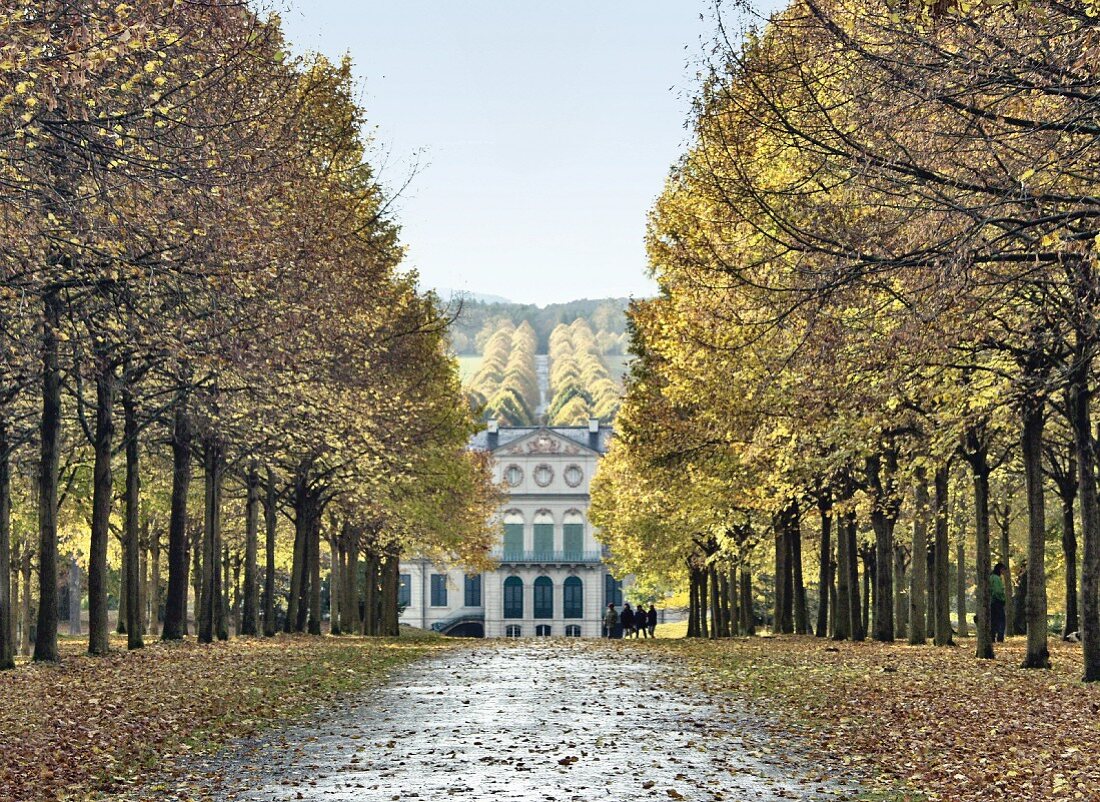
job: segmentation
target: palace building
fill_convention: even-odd
[[[469,447],[491,453],[495,480],[506,488],[508,498],[499,512],[502,538],[494,555],[500,567],[477,575],[439,567],[424,559],[410,559],[401,563],[401,622],[447,634],[480,637],[601,637],[603,612],[608,602],[622,603],[622,585],[612,577],[603,561],[603,553],[588,518],[589,486],[599,460],[606,451],[612,429],[592,419],[586,427],[499,427],[494,423],[474,437]]]

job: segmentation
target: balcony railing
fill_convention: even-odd
[[[598,563],[602,561],[602,551],[529,551],[507,550],[495,553],[492,557],[501,563],[509,564],[522,563]]]

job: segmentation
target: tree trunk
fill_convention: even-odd
[[[859,587],[857,533],[857,525],[855,511],[849,511],[846,516],[846,532],[848,555],[849,615],[849,629],[851,640],[859,642],[866,639],[866,629],[861,612],[859,593]]]
[[[299,623],[299,611],[306,575],[308,525],[306,519],[307,512],[304,505],[304,480],[300,475],[296,480],[294,500],[295,520],[295,537],[293,550],[290,588],[285,628],[286,633],[301,631]]]
[[[874,545],[863,553],[864,570],[863,575],[863,602],[861,628],[863,632],[873,631],[874,620],[870,617],[873,608],[878,615],[878,611],[875,605],[875,594],[877,590],[875,579],[877,575],[877,562]]]
[[[839,514],[837,520],[837,596],[835,608],[833,640],[846,640],[852,638],[853,632],[851,606],[852,591],[850,563],[852,558],[849,549],[849,542],[845,521]]]
[[[233,603],[229,595],[230,589],[235,586],[232,577],[232,566],[229,557],[229,544],[222,541],[221,550],[221,615],[218,624],[218,640],[229,640],[229,619],[234,615]]]
[[[392,552],[386,555],[386,561],[383,571],[383,605],[382,626],[384,635],[394,637],[399,636],[398,607],[399,563],[399,555]]]
[[[358,602],[358,557],[359,549],[357,539],[358,531],[354,539],[343,542],[343,548],[345,564],[343,575],[344,601],[341,607],[342,621],[342,630],[347,633],[355,633],[361,630]]]
[[[778,634],[786,632],[785,625],[790,607],[787,599],[788,585],[786,579],[788,572],[789,561],[788,550],[789,542],[783,516],[777,516],[774,528],[775,548],[775,585],[774,592],[773,633]]]
[[[1062,498],[1062,543],[1065,561],[1065,615],[1062,634],[1063,639],[1079,631],[1077,552],[1077,543],[1075,523],[1074,498]]]
[[[753,599],[751,564],[746,562],[741,565],[740,578],[740,585],[741,599],[740,603],[741,629],[744,635],[749,636],[755,635],[755,615]]]
[[[11,520],[11,501],[10,450],[6,421],[0,418],[0,670],[12,669],[15,665],[15,619],[13,607],[12,579]]]
[[[114,428],[113,409],[115,390],[114,369],[102,365],[97,372],[96,383],[97,396],[93,472],[93,489],[88,580],[89,606],[89,654],[102,655],[109,651],[109,635],[107,577],[107,556],[109,541],[109,524],[113,495],[112,457]]]
[[[904,549],[895,542],[894,549],[894,560],[893,570],[895,635],[899,638],[906,638],[908,626],[908,602],[907,581]]]
[[[698,586],[697,595],[698,611],[697,615],[699,630],[699,637],[709,640],[710,634],[710,626],[708,620],[709,597],[708,590],[707,574],[705,569],[701,569],[697,571],[697,580]]]
[[[1006,503],[1002,509],[1003,517],[998,523],[999,529],[999,560],[1005,567],[1003,578],[1006,594],[1006,600],[1010,600],[1013,596],[1013,581],[1011,576],[1010,545],[1010,524],[1011,506]]]
[[[881,477],[881,459],[877,456],[866,459],[868,481],[874,491],[872,500],[871,521],[875,536],[874,583],[874,602],[873,639],[880,642],[892,642],[894,638],[894,591],[893,587],[894,557],[892,525],[888,519],[886,489]]]
[[[927,555],[928,551],[927,536],[927,527],[929,511],[929,495],[927,479],[924,469],[917,467],[914,488],[915,510],[912,530],[908,641],[910,645],[925,645],[927,638]]]
[[[1083,679],[1087,682],[1100,681],[1100,583],[1100,508],[1097,497],[1096,462],[1091,426],[1091,389],[1089,385],[1091,372],[1091,360],[1081,356],[1071,381],[1072,403],[1072,424],[1078,471],[1078,493],[1083,543],[1081,586],[1081,634],[1084,663]],[[1030,584],[1033,574],[1029,555],[1028,580]]]
[[[793,504],[790,511],[787,529],[790,545],[789,553],[792,570],[793,595],[792,599],[794,611],[793,631],[801,635],[810,634],[809,619],[802,560],[800,514],[797,504]]]
[[[58,334],[61,312],[61,303],[56,293],[51,291],[45,298],[42,344],[42,412],[40,424],[39,519],[39,601],[34,652],[34,661],[56,662],[59,658],[58,645],[58,575],[57,571],[58,549],[59,460],[61,421],[61,396]]]
[[[187,505],[191,479],[191,436],[189,420],[181,402],[174,411],[172,437],[173,467],[170,509],[168,554],[168,579],[162,640],[168,641],[181,639],[187,631],[187,604],[189,573],[189,563],[187,522]]]
[[[966,582],[965,545],[964,538],[960,535],[956,544],[956,610],[958,618],[958,625],[957,630],[960,638],[969,637],[968,624],[966,617]]]
[[[980,464],[973,469],[976,536],[976,561],[975,565],[976,581],[976,657],[980,659],[994,659],[994,654],[991,621],[991,595],[990,578],[992,571],[989,523],[989,472],[982,452]]]
[[[718,639],[721,635],[721,625],[720,592],[717,572],[714,566],[710,565],[706,572],[704,582],[709,580],[710,596],[710,612],[712,625],[710,629],[710,639]]]
[[[827,497],[823,496],[818,500],[818,506],[820,522],[819,563],[819,604],[816,623],[815,634],[817,638],[824,638],[828,636],[830,600],[832,548],[831,539],[831,514]]]
[[[935,531],[933,593],[933,601],[934,645],[942,647],[954,645],[950,620],[949,545],[948,517],[949,513],[949,475],[948,468],[945,464],[937,469],[934,480],[935,490],[934,508],[935,522]]]
[[[1027,650],[1022,668],[1050,668],[1048,633],[1045,564],[1046,515],[1042,468],[1042,440],[1045,421],[1042,400],[1025,405],[1022,432],[1022,453],[1028,509],[1028,584],[1027,607]]]
[[[309,623],[308,630],[310,635],[322,635],[321,585],[320,580],[320,511],[315,508],[311,520],[309,531],[308,549],[310,586],[309,599]],[[395,591],[394,602],[396,612],[397,598]]]
[[[274,473],[268,468],[264,509],[265,523],[265,542],[264,619],[263,632],[266,637],[273,637],[276,632],[275,609],[275,557],[277,526],[277,502]]]
[[[246,527],[244,571],[243,609],[240,630],[240,635],[257,636],[259,623],[257,561],[258,545],[260,495],[260,481],[257,469],[254,464],[249,470],[247,478]]]
[[[123,388],[122,398],[124,411],[125,462],[126,471],[124,497],[125,576],[128,607],[126,621],[128,650],[144,648],[144,628],[142,622],[142,599],[140,589],[140,490],[138,426],[135,403],[130,385],[126,383]]]
[[[342,571],[343,565],[340,546],[340,533],[334,533],[328,540],[330,551],[330,561],[331,565],[330,574],[329,593],[330,607],[329,614],[331,635],[340,635],[343,631],[341,625],[341,610],[343,594],[343,584]]]
[[[198,638],[200,643],[212,643],[215,637],[221,638],[221,631],[224,626],[224,613],[222,609],[222,573],[220,569],[221,547],[220,517],[221,513],[222,463],[220,446],[211,439],[204,444],[204,513],[201,608],[198,625]]]

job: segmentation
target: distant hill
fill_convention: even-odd
[[[476,293],[465,290],[458,290],[450,288],[437,288],[435,291],[445,303],[449,303],[457,301],[462,301],[486,304],[513,304],[511,300],[499,295]]]
[[[536,353],[545,354],[550,352],[550,335],[559,324],[568,325],[579,319],[587,320],[593,332],[600,336],[602,353],[609,355],[622,354],[625,342],[627,298],[584,299],[541,306],[530,304],[519,304],[501,300],[480,301],[474,296],[460,296],[453,303],[457,317],[451,326],[451,339],[455,353],[461,356],[481,355],[492,335],[506,324],[517,327],[526,322],[533,329],[536,339]]]

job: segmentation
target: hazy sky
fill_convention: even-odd
[[[361,81],[363,102],[376,132],[375,163],[382,162],[382,180],[395,190],[417,169],[397,208],[411,265],[419,270],[426,286],[457,288],[540,304],[577,298],[651,294],[654,285],[646,278],[643,240],[646,214],[688,136],[684,128],[697,61],[710,30],[709,0],[284,0],[292,5],[284,17],[285,28],[297,49],[319,50],[335,58],[350,52]]]

